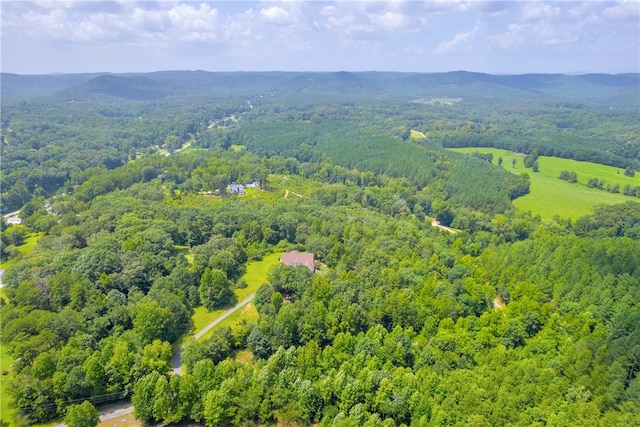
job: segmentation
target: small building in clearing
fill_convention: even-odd
[[[231,192],[233,194],[243,195],[246,194],[245,190],[245,186],[241,184],[229,184],[227,187]]]
[[[315,272],[315,261],[313,253],[302,253],[295,250],[288,253],[283,254],[281,258],[281,263],[285,265],[294,266],[306,266],[311,272]]]
[[[7,218],[6,217],[5,221],[7,225],[18,225],[22,223],[22,221],[20,217],[16,216],[11,216]]]

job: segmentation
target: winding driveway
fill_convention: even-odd
[[[243,300],[225,312],[220,316],[209,324],[194,336],[196,340],[200,338],[217,325],[251,301],[255,297],[255,293],[252,293]],[[101,422],[127,415],[133,412],[134,408],[130,403],[127,403],[99,412]],[[182,375],[182,368],[181,351],[179,351],[173,356],[172,360],[173,372],[178,375]],[[53,427],[66,427],[66,425],[62,423],[51,426]]]
[[[220,316],[206,326],[200,331],[194,335],[194,339],[199,339],[203,336],[209,331],[230,316],[250,302],[255,296],[255,291],[233,307],[226,311]],[[182,375],[182,370],[181,349],[172,357],[172,365],[174,374]]]

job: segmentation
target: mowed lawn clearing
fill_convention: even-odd
[[[1,425],[15,425],[15,416],[12,403],[8,393],[8,383],[12,374],[10,368],[14,361],[8,352],[6,347],[0,341],[0,421]],[[45,233],[31,233],[25,236],[25,242],[17,248],[21,256],[26,256],[32,251],[38,241]],[[9,267],[16,262],[16,258],[0,264],[1,269]],[[0,289],[0,298],[8,302],[7,297],[3,289]],[[2,375],[2,373],[6,371],[8,375]]]
[[[555,216],[574,220],[584,215],[591,213],[594,206],[602,204],[610,205],[632,201],[640,202],[638,198],[587,187],[586,183],[589,178],[604,179],[605,185],[619,183],[621,192],[626,184],[640,185],[640,173],[633,178],[625,176],[623,171],[619,168],[587,162],[542,156],[538,158],[539,172],[535,173],[530,169],[524,167],[524,155],[500,149],[480,147],[453,148],[452,151],[470,154],[474,152],[489,153],[493,154],[493,163],[497,164],[498,158],[503,157],[502,167],[513,173],[519,174],[525,172],[529,174],[531,181],[530,193],[513,201],[514,206],[525,211],[529,211],[540,216],[545,219],[551,219]],[[573,184],[558,178],[562,170],[575,171],[578,176],[578,182]],[[515,168],[511,161],[516,158]]]
[[[16,247],[19,253],[23,256],[27,255],[34,249],[37,242],[44,234],[42,231],[37,233],[30,233],[25,236],[25,240],[23,244]],[[8,267],[15,263],[17,258],[12,259],[7,261],[0,264],[0,270]]]
[[[261,261],[252,261],[246,264],[246,271],[242,277],[247,284],[246,288],[234,290],[238,302],[243,300],[253,293],[257,291],[259,287],[267,281],[267,275],[272,266],[278,264],[281,254],[279,253],[267,254]],[[210,312],[203,306],[195,308],[192,318],[194,325],[194,329],[191,335],[194,335],[223,314],[228,308],[215,310]],[[248,319],[257,318],[257,312],[251,303],[252,310],[247,311],[243,308],[225,320],[221,325],[231,326],[236,324],[244,318]]]
[[[211,337],[215,330],[228,327],[232,329],[237,326],[244,322],[251,323],[257,321],[259,314],[253,303],[251,301],[240,309],[225,319],[217,325],[200,337],[205,340]]]
[[[14,419],[15,417],[13,410],[12,400],[8,393],[8,382],[12,374],[10,370],[11,365],[14,361],[12,357],[8,353],[6,347],[0,342],[0,372],[10,372],[6,375],[2,375],[0,378],[0,421],[2,426],[15,425]]]

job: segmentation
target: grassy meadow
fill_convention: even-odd
[[[453,151],[469,154],[474,152],[489,153],[493,154],[493,163],[497,164],[499,156],[503,158],[502,167],[511,172],[518,174],[525,172],[529,174],[531,181],[530,193],[513,201],[514,206],[525,211],[529,211],[540,216],[545,219],[550,219],[557,215],[563,218],[576,219],[591,212],[594,206],[601,204],[616,204],[631,201],[640,201],[638,198],[626,196],[621,193],[616,194],[586,186],[587,181],[592,178],[604,179],[605,184],[619,184],[621,192],[626,184],[635,186],[640,185],[640,173],[633,177],[624,176],[624,171],[619,168],[588,162],[582,162],[573,160],[542,156],[538,158],[539,172],[535,173],[530,169],[524,167],[524,154],[516,153],[502,149],[479,147],[454,148]],[[562,170],[573,171],[577,173],[578,183],[570,183],[558,178]],[[514,167],[513,159],[517,160]]]
[[[243,322],[251,323],[256,322],[259,316],[258,312],[253,303],[250,302],[234,313],[225,319],[217,325],[202,336],[201,339],[206,339],[211,337],[216,329],[224,328],[228,327],[232,329]]]
[[[247,284],[246,288],[234,290],[238,301],[242,301],[251,294],[257,291],[260,286],[267,281],[267,275],[270,269],[279,262],[281,255],[280,253],[267,254],[261,261],[248,262],[243,278]],[[210,323],[222,315],[227,309],[220,309],[212,311],[208,311],[205,307],[201,306],[195,309],[192,318],[194,325],[193,335],[201,330]],[[233,326],[244,320],[251,321],[257,319],[257,312],[253,304],[247,304],[247,307],[239,310],[216,327]],[[206,338],[208,334],[204,334],[203,338]]]
[[[8,353],[6,348],[0,342],[0,372],[8,371],[9,375],[2,375],[0,378],[0,422],[2,426],[6,426],[13,425],[14,415],[12,412],[12,403],[8,393],[8,382],[11,376],[10,367],[13,362],[13,358]]]
[[[0,425],[5,426],[14,425],[14,416],[11,401],[8,395],[8,382],[11,376],[10,367],[14,360],[0,341],[0,372],[7,371],[9,375],[0,375]],[[25,242],[17,248],[21,257],[29,254],[34,248],[40,238],[45,233],[31,233],[25,236]],[[0,270],[9,267],[15,263],[18,258],[14,258],[0,264]],[[7,302],[7,297],[3,289],[0,288],[0,297]]]
[[[44,235],[43,231],[38,233],[30,233],[25,236],[25,242],[21,245],[16,247],[21,256],[24,256],[30,253],[34,248],[38,240]],[[8,267],[15,263],[17,258],[13,258],[13,259],[0,263],[0,270]]]

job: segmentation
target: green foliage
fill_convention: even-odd
[[[563,180],[567,181],[571,183],[576,183],[577,181],[577,173],[573,171],[568,171],[564,170],[560,172],[560,174],[559,178]]]
[[[560,219],[544,221],[512,208],[536,193],[536,183],[627,199],[613,192],[614,184],[636,194],[634,178],[602,167],[587,173],[576,163],[545,156],[566,149],[566,156],[635,162],[636,111],[553,106],[553,100],[504,103],[466,99],[454,104],[398,102],[386,95],[372,100],[349,82],[378,82],[382,92],[392,85],[375,74],[313,74],[326,90],[310,89],[299,81],[271,97],[245,94],[219,99],[235,90],[195,73],[223,92],[215,97],[171,97],[149,81],[138,84],[128,78],[100,79],[77,91],[78,100],[94,100],[83,116],[73,103],[55,111],[43,100],[1,107],[12,114],[2,129],[12,128],[3,179],[14,200],[28,199],[22,210],[27,230],[44,230],[36,246],[9,264],[3,282],[8,302],[0,307],[1,342],[13,355],[12,398],[23,423],[45,422],[78,402],[108,395],[116,400],[130,394],[137,418],[145,423],[377,425],[638,425],[639,336],[638,203],[599,208],[573,223]],[[187,373],[169,376],[172,345],[190,328],[194,306],[217,307],[233,303],[233,286],[242,277],[248,286],[237,293],[244,297],[258,288],[253,302],[260,316],[231,329],[216,328],[208,339],[187,342],[182,357]],[[517,147],[540,165],[539,173],[520,175],[523,156],[501,151],[462,157],[439,147],[474,142]],[[277,264],[281,253],[295,249],[315,253],[320,272]],[[263,184],[239,198],[222,192],[227,183],[257,180]],[[423,76],[413,75],[395,83],[413,97],[425,94]],[[188,149],[162,157],[146,147],[167,143],[171,151],[187,140],[210,149]],[[427,214],[461,230],[454,234],[433,228]],[[557,180],[562,170],[576,171],[577,186]],[[595,175],[605,191],[586,188],[587,178]],[[62,169],[61,184],[38,188]],[[85,144],[86,150],[69,149],[64,163],[56,145],[65,148]],[[53,120],[42,120],[26,107],[36,105]],[[28,177],[28,161],[35,170],[51,164],[51,170]],[[490,164],[498,156],[513,167],[508,171]],[[409,129],[419,129],[427,138],[407,139]],[[97,94],[107,91],[119,100],[112,104]],[[46,210],[45,198],[62,189]],[[510,85],[519,87],[527,82],[513,78]],[[246,150],[225,149],[241,143]]]
[[[217,269],[211,270],[207,267],[202,276],[199,288],[200,299],[205,307],[206,307],[210,310],[228,305],[229,305],[233,302],[235,297],[231,289],[232,283],[228,280],[224,271]]]
[[[161,306],[156,301],[145,300],[141,300],[135,307],[133,319],[133,328],[141,339],[143,343],[150,343],[156,338],[165,341],[171,341],[176,338],[177,330],[171,319],[171,313],[168,309]]]
[[[163,377],[158,372],[153,372],[141,378],[134,386],[131,401],[134,408],[134,414],[137,419],[144,423],[148,423],[154,421],[155,392],[156,386]]]
[[[197,341],[193,341],[188,344],[183,351],[182,356],[183,363],[190,373],[198,361],[205,359],[211,360],[215,362],[219,362],[229,357],[234,349],[234,340],[233,336],[228,328],[215,329],[211,336],[205,339]]]
[[[84,401],[83,403],[69,406],[64,417],[64,423],[70,427],[94,427],[98,425],[99,421],[98,413],[95,407],[88,401]]]
[[[623,193],[626,187],[628,191],[627,196],[634,196],[636,183],[632,183],[632,178],[624,176],[619,169],[608,166],[559,158],[540,156],[537,161],[542,165],[540,171],[530,175],[528,179],[531,183],[531,191],[524,196],[514,200],[513,205],[525,211],[530,211],[541,216],[546,219],[553,219],[556,215],[565,218],[577,219],[581,216],[589,213],[596,205],[624,203],[628,200]],[[486,148],[481,151],[489,151],[496,155],[501,155],[507,159],[511,158],[515,165],[522,165],[522,155],[504,150]],[[603,190],[607,190],[607,184],[611,185],[607,192],[587,187],[587,178],[597,174],[599,181],[603,180]],[[576,171],[577,185],[557,181],[562,171]],[[463,148],[455,150],[466,153],[472,153],[479,148]],[[517,174],[519,168],[508,168],[507,169]]]

